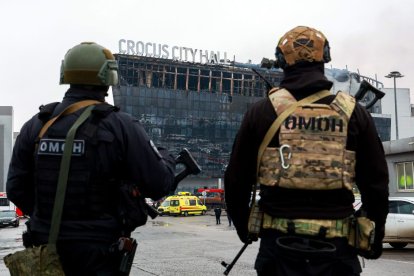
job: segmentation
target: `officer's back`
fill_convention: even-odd
[[[169,193],[174,181],[174,158],[165,150],[156,148],[137,119],[106,103],[105,98],[110,85],[114,85],[118,82],[117,64],[111,52],[98,44],[88,42],[77,45],[68,51],[62,63],[60,84],[71,84],[61,103],[54,103],[46,105],[31,119],[24,125],[16,141],[10,166],[7,185],[7,191],[10,198],[24,213],[30,216],[30,228],[33,245],[47,244],[57,184],[66,135],[87,106],[94,105],[91,116],[77,129],[72,153],[58,242],[58,250],[66,275],[94,275],[100,272],[110,275],[115,274],[118,266],[117,256],[111,255],[109,249],[122,235],[127,235],[120,214],[120,186],[126,183],[134,183],[142,196],[156,200]]]

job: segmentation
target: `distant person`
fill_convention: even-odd
[[[144,129],[137,119],[121,111],[105,102],[109,87],[118,83],[118,65],[112,53],[107,49],[95,43],[85,42],[71,48],[66,54],[62,62],[60,76],[60,84],[69,84],[70,88],[66,92],[62,102],[46,105],[23,126],[15,143],[7,180],[7,194],[10,200],[26,214],[30,216],[30,232],[33,245],[37,246],[48,243],[48,239],[60,167],[66,135],[86,107],[93,105],[92,113],[77,130],[71,159],[57,246],[57,251],[66,275],[118,275],[120,264],[120,251],[111,252],[110,248],[122,237],[129,237],[134,225],[125,223],[131,220],[119,206],[124,203],[119,198],[124,183],[134,183],[138,189],[134,194],[140,193],[142,197],[157,200],[166,195],[173,189],[175,173],[175,160],[165,149],[155,147]],[[65,110],[69,111],[53,122],[49,120]],[[35,88],[36,93],[41,93],[41,88]],[[51,122],[48,128],[42,128]]]
[[[272,88],[266,97],[252,105],[246,113],[235,139],[225,177],[226,204],[241,241],[248,244],[260,237],[260,246],[255,265],[257,275],[334,275],[359,276],[362,270],[357,254],[369,259],[378,259],[382,253],[382,243],[388,211],[388,170],[383,147],[370,113],[347,93],[334,91],[336,96],[330,92],[333,84],[324,75],[324,64],[331,60],[328,40],[320,31],[306,26],[297,26],[282,36],[277,44],[275,65],[283,70],[284,75],[279,88]],[[375,222],[375,235],[370,249],[364,250],[348,245],[355,242],[355,238],[349,234],[355,230],[354,215],[366,213],[361,222],[367,222],[365,230],[372,228],[372,221]],[[257,182],[260,193],[258,204],[259,212],[250,212],[250,201]],[[352,190],[354,186],[358,187],[362,200],[362,212],[356,214],[353,205],[355,199]],[[259,235],[248,230],[259,225]],[[257,220],[249,220],[251,214],[258,214]]]
[[[228,209],[226,209],[226,213],[228,220],[229,226],[230,228],[232,224],[232,220],[230,215],[228,211]]]
[[[221,219],[221,213],[222,211],[220,207],[216,207],[214,210],[215,215],[216,219],[216,224],[221,224],[220,217]]]

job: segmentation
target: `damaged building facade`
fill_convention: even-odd
[[[138,118],[155,144],[164,146],[176,155],[183,147],[187,147],[202,168],[202,173],[197,177],[203,179],[203,185],[211,181],[215,182],[222,177],[230,154],[234,138],[242,120],[244,113],[251,104],[266,96],[267,89],[263,80],[248,68],[241,68],[220,64],[210,64],[192,63],[149,57],[117,54],[116,58],[118,62],[120,74],[118,85],[113,87],[114,103],[124,111]],[[265,75],[269,80],[276,84],[281,81],[282,73]]]
[[[195,178],[190,179],[195,186],[220,186],[231,151],[234,139],[238,130],[244,114],[250,105],[266,96],[268,89],[264,80],[251,69],[254,68],[267,80],[274,86],[278,86],[283,76],[283,71],[276,69],[263,69],[257,65],[249,63],[239,63],[227,60],[227,54],[211,51],[196,50],[186,47],[170,46],[153,43],[148,43],[120,40],[120,51],[115,56],[119,66],[119,83],[112,88],[115,105],[119,106],[122,110],[138,118],[155,144],[168,148],[172,153],[177,154],[183,147],[188,148],[202,168],[202,172]],[[387,126],[389,118],[379,118],[378,124],[383,125],[382,136],[386,139],[389,135],[389,130]],[[378,109],[378,104],[372,108]]]

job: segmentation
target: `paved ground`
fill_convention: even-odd
[[[222,260],[230,263],[242,246],[233,227],[228,226],[227,218],[223,212],[222,224],[216,225],[215,218],[211,213],[204,216],[174,217],[159,217],[154,220],[149,219],[147,225],[139,228],[133,233],[139,244],[134,261],[131,275],[147,276],[154,275],[178,275],[182,276],[193,275],[222,275],[225,269],[221,264]],[[403,250],[395,250],[384,244],[385,248],[382,259],[375,261],[365,261],[365,268],[362,276],[380,276],[399,275],[403,276],[414,275],[414,245],[409,246]],[[9,274],[2,260],[5,255],[22,248],[20,236],[24,228],[23,224],[18,228],[8,228],[0,229],[0,276],[5,276]],[[248,247],[229,275],[245,276],[256,275],[253,267],[258,248],[258,243],[254,243]]]

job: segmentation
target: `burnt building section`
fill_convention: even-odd
[[[263,69],[256,64],[231,62],[226,64],[208,63],[204,64],[199,63],[135,55],[115,54],[119,67],[119,84],[113,87],[114,103],[124,111],[138,118],[155,144],[168,148],[172,153],[177,154],[184,147],[188,148],[202,168],[202,172],[198,177],[200,186],[217,184],[214,179],[222,178],[230,155],[234,139],[238,130],[244,114],[250,105],[266,96],[268,89],[264,77],[271,85],[278,86],[283,76],[283,72],[278,69]],[[325,74],[334,84],[331,92],[348,91],[351,95],[355,95],[361,84],[361,78],[369,80],[373,87],[381,87],[382,83],[359,75],[355,79],[354,74],[346,70],[331,69],[325,68]],[[381,102],[379,101],[368,109],[372,114],[382,141],[388,141],[390,137],[390,116],[381,114]],[[368,93],[361,103],[370,99],[372,93]],[[251,69],[258,71],[262,78]]]
[[[138,118],[155,144],[164,146],[176,154],[184,147],[188,148],[202,168],[201,178],[222,178],[232,147],[233,142],[245,112],[251,104],[266,96],[267,89],[264,81],[250,69],[228,65],[191,63],[171,60],[140,56],[117,54],[116,58],[118,62],[120,74],[118,86],[113,87],[114,103],[124,111],[129,113]],[[283,73],[262,70],[262,75],[268,80],[276,85],[280,82]]]

